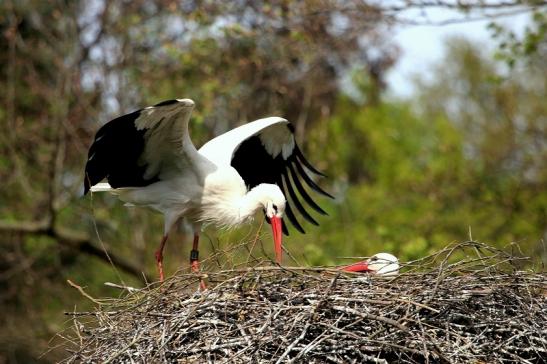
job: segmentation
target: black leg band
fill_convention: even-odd
[[[190,255],[190,262],[198,261],[199,259],[199,251],[197,250],[191,250]]]

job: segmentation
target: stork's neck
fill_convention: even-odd
[[[252,219],[258,211],[264,208],[263,204],[264,196],[263,185],[259,185],[250,190],[244,195],[236,201],[236,207],[238,211],[238,215],[242,222],[244,222]]]
[[[239,214],[241,219],[248,219],[253,217],[257,211],[262,210],[269,216],[275,215],[281,218],[285,209],[286,201],[282,191],[278,185],[274,184],[263,183],[256,186],[244,195],[239,201]]]
[[[201,204],[199,221],[211,223],[220,227],[234,227],[252,219],[256,211],[261,207],[259,198],[260,193],[254,189],[248,191],[243,181],[237,172],[231,168],[219,168],[216,172],[208,176],[200,203]]]
[[[229,187],[229,184],[225,184],[221,187],[217,186],[204,195],[201,220],[223,227],[235,227],[244,223],[252,221],[258,211],[263,210],[267,201],[271,199],[271,188],[278,188],[276,185],[264,184],[259,185],[248,191],[243,184],[240,188]]]

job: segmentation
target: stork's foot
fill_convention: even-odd
[[[164,280],[163,261],[163,256],[161,251],[159,250],[155,252],[157,266],[159,277],[160,282],[163,282]]]
[[[200,276],[200,290],[202,291],[207,289],[206,285],[200,273],[199,256],[199,252],[196,250],[192,250],[190,256],[191,271]]]
[[[163,250],[168,237],[167,235],[164,235],[160,243],[160,245],[158,249],[155,253],[157,267],[159,275],[160,282],[164,281],[163,260]]]

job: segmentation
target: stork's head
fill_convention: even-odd
[[[387,276],[397,275],[399,272],[399,262],[397,258],[393,255],[388,253],[377,253],[369,259],[365,261],[358,262],[341,268],[342,270],[350,272],[367,272]]]
[[[397,275],[399,272],[399,262],[397,258],[393,255],[388,253],[377,253],[371,257],[368,261],[368,269],[372,272],[381,275]]]
[[[286,203],[286,199],[278,185],[272,184],[261,184],[253,188],[253,194],[255,194],[258,204],[262,207],[266,217],[269,221],[272,227],[272,232],[274,240],[276,259],[278,263],[281,263],[282,249],[282,219],[285,209]]]
[[[265,215],[270,219],[275,217],[282,218],[285,210],[286,199],[279,189],[278,187],[276,192],[276,190],[272,188],[272,193],[262,201],[264,208]]]
[[[268,219],[275,217],[282,218],[284,214],[286,202],[286,199],[281,190],[277,185],[264,183],[256,186],[250,191],[249,195],[252,195],[253,204],[256,204],[257,208],[261,208]]]

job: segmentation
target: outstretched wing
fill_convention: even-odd
[[[298,231],[305,233],[293,209],[293,206],[303,218],[313,224],[318,225],[316,221],[305,208],[304,203],[320,214],[326,215],[325,211],[313,200],[305,188],[304,183],[313,190],[328,197],[334,198],[318,186],[309,175],[308,171],[317,175],[325,176],[311,165],[301,152],[294,139],[294,127],[287,120],[276,117],[272,117],[255,121],[236,128],[210,141],[198,151],[217,164],[230,165],[236,169],[247,185],[249,189],[261,183],[268,183],[277,184],[283,192],[287,200],[285,212],[287,217]],[[284,233],[288,236],[288,230],[284,223],[283,228]]]
[[[166,178],[183,169],[192,157],[198,154],[188,135],[188,122],[195,103],[189,99],[177,99],[163,102],[114,119],[102,126],[97,133],[88,153],[88,158],[85,169],[84,194],[88,192],[91,187],[106,178],[111,187],[115,188],[126,187],[142,187]]]

